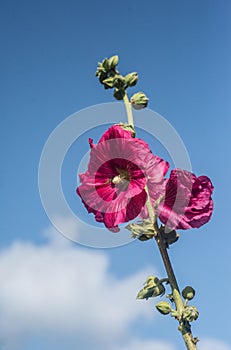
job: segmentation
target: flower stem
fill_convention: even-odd
[[[147,194],[147,198],[146,205],[148,211],[149,217],[154,226],[155,236],[156,241],[164,264],[167,274],[168,278],[167,280],[170,284],[172,291],[172,297],[176,307],[176,310],[181,316],[184,308],[184,305],[177,282],[170,260],[168,254],[166,244],[163,239],[156,220],[156,216],[150,199],[149,192],[147,186],[145,188]],[[194,339],[191,332],[191,327],[188,321],[182,321],[182,317],[179,315],[179,330],[181,331],[187,350],[197,350],[196,345],[197,339]],[[133,117],[131,104],[128,99],[126,91],[125,92],[123,98],[127,114],[128,124],[134,127]]]
[[[180,292],[176,278],[172,267],[170,259],[168,254],[166,245],[162,237],[160,230],[156,226],[155,229],[157,233],[155,237],[161,255],[167,274],[168,278],[172,291],[172,297],[176,307],[177,312],[181,315],[184,308],[184,304],[182,300]],[[191,327],[188,321],[182,320],[181,316],[179,316],[179,330],[181,331],[187,350],[197,350],[196,344],[198,340],[193,338],[191,331]]]
[[[123,98],[123,99],[125,106],[127,114],[128,122],[128,124],[132,126],[133,128],[134,126],[134,124],[133,117],[131,104],[128,99],[128,97],[126,91],[125,92]]]

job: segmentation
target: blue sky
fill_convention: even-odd
[[[84,349],[135,350],[140,347],[171,350],[184,348],[174,320],[157,315],[154,308],[155,300],[144,302],[133,301],[134,296],[146,277],[146,273],[165,275],[157,249],[153,244],[137,242],[113,249],[93,249],[66,241],[53,229],[40,200],[38,185],[38,166],[44,144],[53,130],[70,115],[90,106],[113,101],[111,91],[105,91],[94,76],[98,61],[115,54],[120,56],[120,69],[122,73],[137,71],[140,77],[137,89],[145,91],[150,99],[149,107],[167,119],[180,135],[189,153],[193,171],[198,175],[205,174],[211,178],[215,187],[214,197],[215,209],[211,222],[197,231],[182,232],[180,241],[171,248],[170,252],[180,286],[192,284],[198,292],[195,301],[201,315],[193,327],[194,333],[201,338],[200,350],[230,350],[229,302],[227,292],[231,285],[229,262],[231,239],[229,233],[229,181],[231,168],[229,160],[230,141],[231,83],[230,4],[228,0],[214,1],[184,0],[144,1],[118,1],[113,5],[103,0],[99,3],[91,1],[2,1],[0,5],[1,67],[0,95],[1,133],[0,137],[2,166],[0,185],[2,199],[0,268],[1,289],[0,296],[0,339],[3,349],[57,349],[61,346],[71,350],[77,348]],[[86,154],[87,148],[87,135],[67,153],[62,180],[65,194],[73,210],[75,210],[74,188],[80,153]],[[82,218],[92,223],[93,219],[87,217],[76,196],[76,212],[81,212]],[[79,291],[85,283],[94,290],[93,296]],[[97,318],[93,327],[91,309],[96,304]],[[96,142],[101,130],[95,128],[92,132]],[[116,301],[118,314],[116,319],[112,305]],[[109,344],[106,334],[114,339],[114,345]],[[92,129],[98,122],[92,117]],[[149,144],[154,153],[157,144]],[[114,291],[113,300],[108,296]]]

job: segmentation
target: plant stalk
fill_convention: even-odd
[[[172,295],[174,303],[175,303],[176,309],[179,313],[179,315],[181,315],[184,308],[184,305],[175,275],[172,267],[170,259],[168,254],[166,245],[164,241],[158,228],[156,226],[155,229],[157,231],[157,235],[155,237],[161,256],[167,273],[168,278],[172,291]],[[179,318],[179,329],[182,334],[186,347],[189,350],[195,350],[197,349],[196,344],[198,340],[197,338],[194,339],[192,335],[191,328],[191,327],[188,321],[184,321],[183,322],[181,318]]]
[[[181,295],[175,275],[168,255],[167,248],[157,224],[156,220],[156,216],[150,200],[149,191],[146,185],[147,198],[146,205],[151,222],[153,223],[156,234],[155,237],[163,262],[167,273],[168,278],[172,291],[173,300],[175,304],[176,308],[180,316],[182,313],[184,308],[184,304],[182,300]],[[196,345],[197,339],[194,339],[191,332],[191,327],[188,321],[182,321],[181,316],[179,319],[179,330],[181,331],[187,350],[195,350],[197,349]],[[123,99],[125,106],[128,120],[128,124],[134,126],[133,116],[132,111],[131,103],[129,102],[128,97],[126,91],[125,92]]]
[[[132,126],[133,128],[134,126],[134,124],[133,117],[131,104],[128,99],[128,97],[126,91],[125,92],[123,98],[123,99],[125,106],[128,120],[128,124]]]

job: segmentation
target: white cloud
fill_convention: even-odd
[[[115,346],[112,350],[155,350],[175,350],[175,347],[163,341],[147,340],[136,339],[132,339],[131,341],[126,343],[123,345]]]
[[[202,338],[198,344],[198,350],[231,350],[231,347],[227,344],[222,341],[216,339],[208,338],[204,338],[203,340]]]
[[[49,350],[60,350],[64,348],[68,350],[84,349],[89,350],[176,350],[173,344],[163,341],[152,339],[142,339],[137,335],[133,334],[132,326],[135,321],[141,322],[143,326],[148,321],[153,322],[154,313],[152,301],[142,302],[136,300],[135,296],[144,279],[151,271],[147,268],[122,279],[117,278],[109,272],[109,257],[104,253],[91,249],[84,249],[71,243],[52,229],[45,231],[49,242],[40,246],[29,242],[16,242],[0,253],[0,350],[36,350],[40,349]],[[231,350],[227,344],[214,339],[202,339],[198,344],[198,350]]]
[[[17,242],[0,254],[0,279],[1,283],[0,294],[0,323],[1,337],[6,342],[17,335],[47,333],[77,335],[83,340],[88,339],[100,344],[101,348],[123,338],[127,333],[132,322],[137,319],[153,317],[153,311],[148,302],[137,302],[135,295],[145,277],[150,271],[141,271],[124,279],[118,279],[109,273],[109,260],[107,255],[91,249],[82,249],[62,238],[55,232],[56,239],[47,244],[39,246],[29,242]]]

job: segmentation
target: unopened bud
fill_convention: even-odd
[[[114,83],[114,87],[120,90],[124,88],[125,84],[125,78],[121,75],[116,75],[115,78]]]
[[[186,306],[182,314],[183,319],[189,322],[191,322],[197,319],[199,315],[199,312],[195,306]]]
[[[125,91],[123,89],[119,89],[115,88],[114,91],[113,96],[118,100],[123,100],[124,94],[125,96]]]
[[[138,74],[135,72],[134,72],[127,74],[125,77],[125,81],[126,85],[130,87],[135,86],[138,80]]]
[[[109,69],[115,69],[118,64],[119,57],[117,56],[119,55],[115,55],[108,59],[108,63]]]
[[[157,277],[153,276],[149,276],[145,282],[145,286],[140,290],[137,296],[137,299],[147,299],[151,297],[153,297],[162,296],[165,292],[165,288],[164,286]]]
[[[142,92],[139,92],[135,94],[131,97],[130,101],[134,109],[139,110],[144,108],[147,107],[148,101],[149,100],[146,95]]]
[[[183,298],[185,299],[192,300],[194,298],[195,294],[195,290],[190,286],[187,286],[183,289],[182,294]]]
[[[171,305],[167,302],[159,302],[156,306],[157,310],[162,314],[166,315],[170,313],[171,311],[172,313],[172,310]]]

